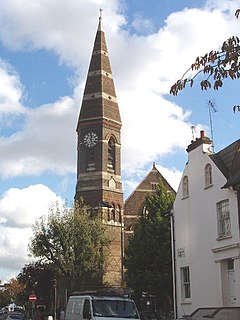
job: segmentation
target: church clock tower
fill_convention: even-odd
[[[121,121],[110,63],[105,37],[104,33],[101,26],[102,22],[100,17],[86,82],[77,128],[78,143],[77,164],[77,181],[75,199],[77,202],[82,196],[84,203],[95,209],[98,208],[102,216],[102,221],[107,227],[111,241],[108,251],[108,256],[105,268],[103,283],[107,283],[111,285],[120,285],[122,281],[123,271],[122,263],[123,251],[123,195],[121,177],[121,143],[120,139]]]

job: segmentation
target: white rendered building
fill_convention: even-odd
[[[240,139],[225,148],[216,154],[212,152],[211,140],[204,135],[204,131],[201,131],[201,137],[192,142],[187,148],[188,158],[179,187],[174,205],[174,212],[173,229],[175,240],[175,258],[176,310],[178,318],[189,315],[198,308],[205,307],[221,307],[240,306],[240,261],[239,257],[240,247],[239,217],[240,213]]]

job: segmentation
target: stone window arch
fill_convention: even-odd
[[[111,136],[109,140],[108,141],[108,170],[114,172],[115,172],[116,165],[115,161],[116,163],[116,152],[115,139]]]

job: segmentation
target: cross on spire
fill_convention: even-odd
[[[99,12],[100,12],[99,18],[101,21],[102,17],[102,14],[103,10],[100,6]]]
[[[103,10],[100,6],[99,12],[100,12],[99,16],[99,20],[98,31],[101,31],[101,27],[102,15]]]

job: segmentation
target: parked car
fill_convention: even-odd
[[[140,312],[140,319],[143,320],[157,320],[157,318],[155,314],[150,312],[146,312],[146,311],[144,312]]]
[[[124,296],[115,296],[100,292],[101,293],[96,292],[92,293],[89,292],[88,294],[71,296],[69,298],[67,307],[66,311],[65,320],[80,320],[87,319],[98,320],[105,319],[106,317],[110,320],[141,320],[135,304],[133,300]]]
[[[3,314],[7,314],[8,312],[8,311],[7,307],[4,307],[0,309],[0,314],[2,315]]]
[[[23,320],[24,318],[23,314],[21,313],[11,313],[7,316],[6,320]]]

